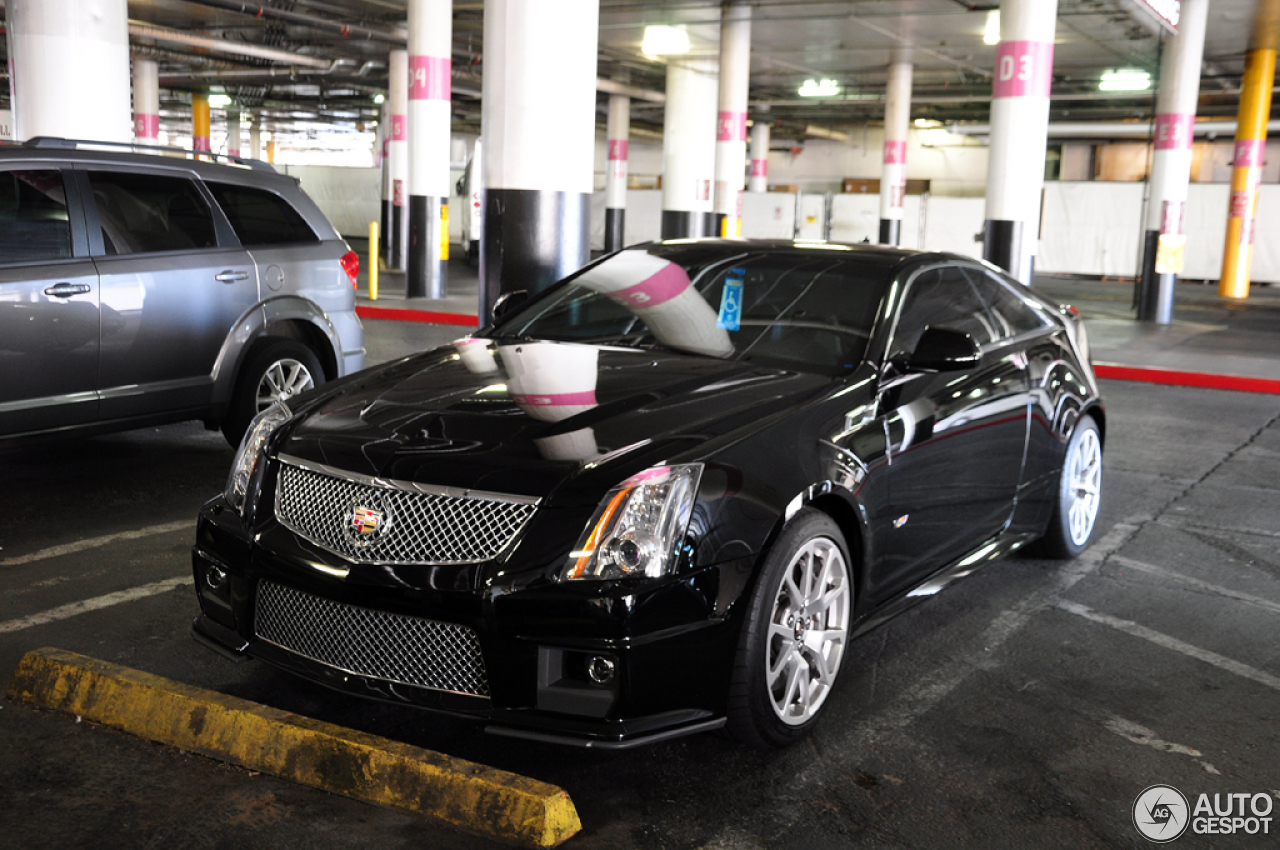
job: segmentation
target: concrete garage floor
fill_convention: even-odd
[[[188,555],[196,506],[221,489],[232,452],[217,435],[188,424],[0,453],[0,680],[6,681],[23,652],[56,646],[543,779],[565,787],[578,807],[585,830],[566,846],[587,848],[1144,847],[1129,818],[1133,799],[1150,784],[1171,783],[1194,801],[1198,793],[1280,793],[1280,647],[1280,396],[1104,381],[1109,423],[1100,539],[1080,560],[1059,564],[1020,556],[990,565],[851,645],[842,682],[817,735],[788,751],[762,753],[710,734],[622,753],[585,752],[487,736],[477,726],[340,696],[255,663],[234,665],[190,640],[188,626],[196,611]],[[489,847],[492,843],[404,815],[189,755],[65,716],[0,701],[0,847]],[[457,337],[461,328],[368,320],[369,348],[378,360]],[[1079,295],[1107,283],[1056,282],[1098,322],[1094,356],[1102,349],[1109,313]],[[41,613],[115,592],[137,598],[44,623]],[[1194,836],[1188,831],[1178,846],[1273,846],[1274,836]],[[1198,354],[1200,372],[1236,354],[1225,340],[1219,354]],[[1275,355],[1280,323],[1258,332]]]

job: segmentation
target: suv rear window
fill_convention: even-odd
[[[62,176],[58,170],[24,170],[20,171],[0,171],[0,265],[4,265],[71,258],[72,254],[71,235]]]
[[[112,255],[187,250],[214,247],[217,243],[211,211],[195,184],[189,179],[148,174],[91,171],[88,175],[96,204],[106,253]]]
[[[231,184],[205,182],[229,220],[242,245],[247,247],[293,243],[314,243],[320,240],[297,211],[284,199],[272,192]]]

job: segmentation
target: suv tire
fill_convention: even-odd
[[[228,410],[221,426],[222,434],[233,447],[238,447],[243,436],[253,418],[276,401],[285,401],[303,392],[325,384],[325,374],[316,355],[304,345],[294,340],[279,338],[268,338],[255,343],[238,378]]]

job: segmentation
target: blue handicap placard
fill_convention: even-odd
[[[743,290],[743,284],[742,277],[744,269],[730,269],[730,276],[725,280],[716,326],[717,328],[735,332],[739,330],[742,310]]]

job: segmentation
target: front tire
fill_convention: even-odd
[[[258,342],[249,355],[239,377],[227,414],[221,425],[223,435],[233,447],[237,447],[254,416],[278,401],[284,401],[325,383],[325,375],[317,357],[309,348],[295,340],[277,338]]]
[[[748,610],[731,680],[727,729],[738,741],[758,746],[787,746],[807,736],[816,724],[839,675],[848,638],[853,602],[852,574],[846,541],[836,523],[828,515],[813,509],[803,509],[791,520],[768,552]]]
[[[1048,529],[1040,543],[1041,552],[1048,557],[1060,559],[1072,559],[1084,552],[1092,541],[1101,497],[1102,475],[1102,448],[1099,428],[1092,417],[1083,414],[1079,419],[1068,443],[1055,497],[1055,502]]]

